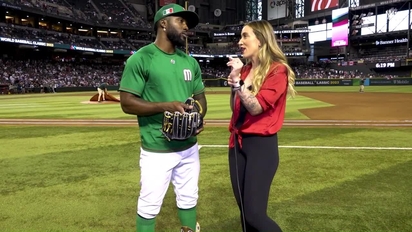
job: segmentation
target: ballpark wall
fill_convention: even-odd
[[[295,86],[356,86],[360,85],[360,79],[297,79],[295,82]],[[403,85],[412,85],[412,78],[405,78],[383,79],[372,79],[366,78],[364,85],[367,86],[380,86]],[[204,79],[204,83],[205,87],[228,87],[227,79],[221,78],[217,78],[215,79]],[[97,91],[95,87],[62,87],[55,90],[57,92],[74,92]],[[118,86],[108,86],[108,91],[118,91]],[[34,88],[31,92],[37,93],[41,93],[41,88]],[[50,90],[44,89],[45,92],[50,92]]]
[[[297,79],[295,82],[295,86],[356,86],[360,85],[360,79]],[[380,86],[401,85],[412,85],[412,78],[404,78],[382,79],[372,79],[366,78],[365,81],[364,85],[367,86]]]
[[[295,81],[295,86],[352,86],[353,84],[353,80],[349,79],[299,79]]]

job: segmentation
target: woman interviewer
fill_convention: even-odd
[[[227,64],[232,69],[228,79],[228,84],[232,87],[231,108],[233,112],[229,128],[231,133],[229,141],[229,162],[230,176],[234,195],[240,210],[243,231],[252,232],[256,231],[271,232],[282,231],[278,224],[266,215],[270,187],[279,164],[278,140],[277,133],[283,125],[287,96],[295,97],[294,84],[295,74],[288,64],[287,59],[279,47],[274,34],[273,28],[269,22],[263,20],[250,22],[244,25],[239,43],[243,56],[246,60],[245,66],[239,58],[230,58]]]

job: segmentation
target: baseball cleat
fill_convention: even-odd
[[[184,227],[181,227],[180,232],[194,232],[192,229],[186,226],[182,226]]]
[[[180,232],[200,232],[200,226],[198,222],[196,225],[196,229],[195,231],[192,229],[186,226],[181,227]]]

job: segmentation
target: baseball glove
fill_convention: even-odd
[[[193,106],[193,110],[188,110],[183,114],[177,111],[173,113],[166,110],[163,115],[163,123],[161,131],[168,141],[175,140],[185,140],[193,136],[195,136],[197,131],[203,127],[203,118],[202,113],[203,111],[200,103],[192,98],[188,98],[185,103]]]

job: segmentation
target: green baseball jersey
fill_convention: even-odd
[[[119,90],[134,94],[149,102],[168,102],[177,101],[184,102],[188,97],[202,93],[204,90],[200,67],[197,61],[182,51],[177,49],[174,54],[169,54],[162,51],[153,43],[143,47],[127,59],[120,83]],[[153,115],[137,117],[140,130],[141,143],[143,149],[155,152],[163,152],[180,151],[188,148],[197,142],[197,137],[192,137],[184,141],[168,141],[163,135],[161,131],[163,117],[163,113]]]

